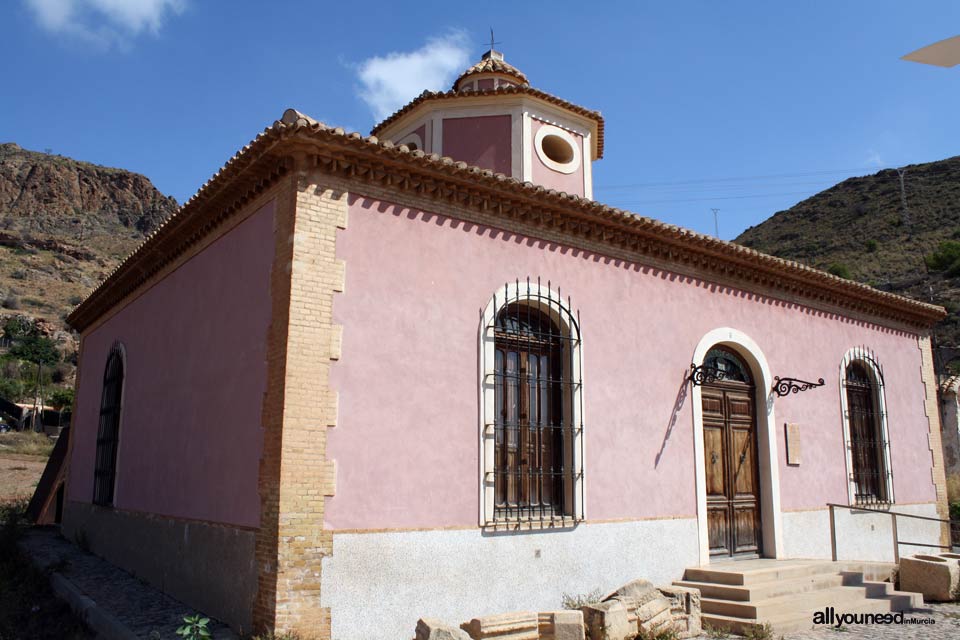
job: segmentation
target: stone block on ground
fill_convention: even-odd
[[[638,632],[635,617],[622,600],[612,599],[601,603],[586,605],[580,609],[583,614],[586,636],[591,640],[633,640]]]
[[[496,640],[539,640],[539,621],[538,614],[534,612],[523,611],[475,618],[460,626],[474,640],[484,640],[490,638],[496,638]]]
[[[539,623],[539,640],[585,640],[585,631],[583,613],[578,610],[564,610],[552,612],[542,612],[538,613]]]
[[[921,593],[926,601],[949,601],[953,599],[953,594],[960,580],[960,565],[957,560],[937,556],[920,554],[907,558],[901,558],[899,569],[900,590],[911,592]]]
[[[611,600],[615,598],[630,598],[636,600],[639,605],[654,597],[659,595],[656,588],[652,583],[644,579],[635,579],[620,587],[603,598],[604,601]]]
[[[447,624],[440,620],[432,618],[421,618],[417,623],[415,640],[470,640],[470,636],[466,632],[459,628]]]
[[[674,622],[674,627],[679,634],[681,638],[685,638],[698,636],[702,631],[702,621],[701,598],[699,589],[677,586],[663,586],[657,588],[671,603],[671,612]]]

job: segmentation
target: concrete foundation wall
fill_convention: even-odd
[[[847,509],[836,509],[836,533],[838,560],[894,562],[891,515],[865,512],[853,512]],[[791,558],[831,558],[830,520],[828,508],[815,510],[789,512],[783,513],[783,527],[785,556]],[[938,544],[940,537],[940,525],[936,522],[900,517],[898,521],[898,536],[901,541]],[[938,518],[936,503],[896,505],[891,509],[896,512]],[[899,550],[902,557],[920,553],[940,553],[935,547],[921,547],[902,545]]]
[[[257,577],[254,556],[254,532],[248,529],[103,508],[86,503],[69,501],[65,503],[63,535],[164,592],[198,609],[231,625],[234,629],[248,631],[252,628],[251,612],[257,585]]]
[[[534,532],[484,533],[476,529],[346,533],[333,533],[333,555],[322,560],[321,604],[332,612],[332,637],[341,640],[412,637],[419,617],[437,617],[457,625],[476,616],[522,610],[559,610],[563,594],[583,594],[597,589],[611,591],[634,578],[645,578],[659,584],[681,578],[684,568],[698,563],[697,519],[684,518],[581,525],[573,529]]]

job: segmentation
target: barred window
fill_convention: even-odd
[[[842,379],[848,464],[851,503],[862,505],[888,504],[893,502],[892,472],[890,467],[884,392],[883,372],[873,353],[863,348],[857,348],[849,353],[845,359]]]
[[[94,494],[93,500],[96,505],[113,506],[115,488],[117,456],[119,441],[119,433],[122,405],[124,374],[124,360],[121,345],[115,345],[110,352],[105,369],[102,392],[96,448]]]
[[[484,322],[481,332],[483,421],[481,427],[481,524],[488,525],[519,523],[542,523],[551,526],[573,524],[583,517],[583,451],[579,324],[570,309],[570,300],[564,301],[546,285],[528,282],[505,285],[494,297],[483,316]]]

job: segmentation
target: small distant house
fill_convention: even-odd
[[[690,567],[736,557],[832,557],[828,502],[945,517],[946,495],[930,331],[945,310],[594,201],[591,165],[603,156],[607,134],[601,114],[531,87],[525,75],[491,50],[446,92],[422,94],[363,137],[289,110],[241,150],[89,296],[68,318],[82,338],[63,518],[64,535],[86,540],[91,550],[238,629],[293,629],[339,639],[410,637],[421,615],[461,621],[479,614],[558,606],[562,595],[614,587],[638,576],[669,583]],[[839,558],[892,560],[888,517],[837,511],[835,537]],[[939,522],[916,521],[910,536],[937,545],[946,535]]]

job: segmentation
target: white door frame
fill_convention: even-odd
[[[727,327],[712,330],[702,337],[697,346],[692,361],[696,365],[702,364],[707,352],[714,346],[726,346],[744,358],[755,380],[758,461],[759,467],[763,553],[764,557],[783,558],[782,517],[780,499],[778,452],[772,376],[766,358],[755,341],[741,331]],[[708,535],[702,404],[701,386],[693,386],[692,393],[698,533],[699,541],[699,561],[702,566],[710,563]]]

